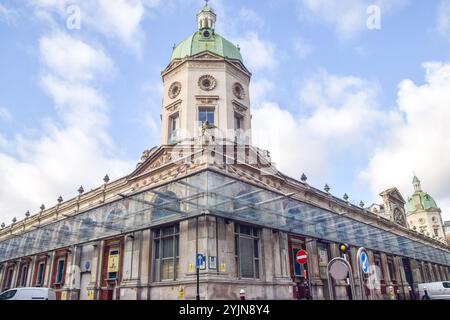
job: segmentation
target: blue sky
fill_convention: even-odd
[[[450,118],[450,1],[366,0],[319,0],[235,1],[213,0],[209,2],[218,15],[217,31],[241,47],[245,65],[253,72],[251,92],[253,120],[254,144],[268,149],[280,170],[298,179],[304,171],[311,184],[320,188],[327,182],[338,197],[347,192],[353,202],[381,202],[377,193],[396,185],[406,198],[412,191],[411,183],[413,171],[421,178],[424,189],[436,198],[446,220],[450,218],[450,141],[447,126]],[[160,114],[162,89],[160,72],[168,65],[173,45],[182,41],[196,30],[195,15],[204,2],[191,0],[99,0],[85,1],[29,0],[25,1],[3,0],[0,4],[0,165],[0,220],[8,222],[15,216],[21,218],[26,210],[36,212],[42,203],[52,207],[60,193],[66,199],[73,197],[81,184],[88,190],[100,185],[105,174],[118,178],[130,172],[144,150],[159,144]],[[369,30],[366,25],[368,5],[377,5],[381,11],[381,30]],[[80,9],[80,29],[67,28],[71,4]]]

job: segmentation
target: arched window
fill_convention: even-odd
[[[152,220],[156,220],[178,213],[180,210],[180,203],[175,193],[171,192],[172,191],[168,191],[163,194],[158,195],[155,199],[153,203],[155,205],[153,209]]]
[[[125,220],[124,222],[125,215],[124,211],[121,210],[117,208],[116,208],[111,211],[107,217],[104,226],[106,232],[117,231],[122,230],[125,224]]]
[[[62,245],[66,243],[70,242],[70,229],[68,225],[64,224],[59,230],[58,234],[57,243],[58,246]]]
[[[29,255],[32,254],[35,248],[34,247],[34,241],[35,239],[32,234],[28,234],[28,235],[25,241],[25,255]]]
[[[96,223],[93,219],[89,217],[85,217],[82,221],[81,226],[80,225],[79,237],[84,240],[89,239],[94,235],[95,231]]]
[[[50,231],[48,230],[44,230],[41,235],[41,237],[39,245],[39,249],[43,251],[46,251],[50,250],[50,246],[51,238],[52,236]]]

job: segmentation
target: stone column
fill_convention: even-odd
[[[361,287],[361,279],[359,267],[358,262],[357,252],[359,248],[355,247],[351,247],[349,252],[348,255],[350,255],[351,259],[351,263],[353,278],[355,290],[356,291],[352,293],[353,295],[353,299],[356,300],[363,300],[365,299],[365,295],[364,288]]]
[[[14,270],[13,272],[12,287],[17,287],[17,280],[19,275],[21,263],[20,264],[20,260],[19,260],[15,262]]]
[[[120,300],[138,300],[140,288],[140,280],[139,276],[140,264],[140,257],[142,237],[142,232],[136,232],[125,237],[124,251],[123,264],[123,275],[122,280],[120,286]]]
[[[400,295],[401,299],[406,300],[410,299],[409,298],[409,292],[408,287],[409,285],[406,279],[406,276],[403,264],[403,261],[401,257],[394,257],[394,266],[396,274],[396,276],[398,284],[398,288]]]
[[[53,270],[53,265],[55,254],[54,250],[51,254],[47,254],[46,261],[45,270],[45,274],[43,283],[43,287],[47,287],[48,288],[52,285],[50,284],[51,280],[51,274]]]
[[[6,263],[2,263],[4,264],[0,264],[0,292],[3,291],[3,287],[4,277],[5,273]]]
[[[309,256],[308,260],[309,272],[311,286],[312,296],[313,300],[324,300],[323,287],[323,283],[320,277],[319,260],[317,246],[317,241],[314,239],[306,238],[306,250]]]
[[[383,298],[388,300],[393,299],[395,299],[395,297],[391,292],[390,287],[393,286],[392,280],[390,278],[389,270],[387,261],[387,257],[385,253],[380,253],[381,258],[381,262],[382,266],[384,273],[385,286],[386,290],[386,296]],[[383,272],[381,273],[382,275],[383,273]]]
[[[139,299],[144,300],[149,300],[150,298],[149,292],[150,294],[149,286],[152,280],[151,275],[152,267],[153,263],[152,246],[151,229],[146,230],[142,231],[141,250],[140,259],[140,275],[139,275],[142,286]],[[181,232],[181,223],[180,225],[180,234]]]
[[[34,275],[37,261],[37,256],[33,256],[30,262],[29,273],[29,277],[27,280],[27,285],[28,287],[32,287],[34,285],[33,280]]]
[[[69,277],[65,279],[69,279],[69,283],[66,280],[65,287],[68,286],[69,290],[66,296],[68,300],[79,300],[81,287],[81,271],[80,267],[82,246],[73,246],[70,251],[67,255],[66,263],[69,264],[70,262],[70,271],[69,268],[66,268],[66,276],[69,271]]]
[[[94,243],[93,242],[92,259],[91,280],[89,285],[88,290],[93,292],[93,299],[97,301],[100,297],[101,278],[102,258],[103,249],[104,245],[104,241],[98,241]]]
[[[381,292],[381,284],[380,282],[382,274],[382,271],[377,268],[375,264],[374,256],[373,251],[367,249],[369,260],[374,269],[377,274],[372,274],[371,272],[371,278],[369,279],[374,279],[378,280],[374,283],[372,284],[375,286],[370,288],[370,289],[375,300],[383,300],[383,296]]]

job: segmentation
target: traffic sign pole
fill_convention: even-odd
[[[304,277],[308,284],[309,296],[311,299],[312,297],[312,289],[311,285],[309,268],[308,257],[309,259],[308,253],[307,251],[302,249],[303,250],[299,250],[296,255],[296,262],[303,266],[306,264],[307,266],[306,270],[304,270]]]
[[[364,247],[360,247],[357,252],[358,269],[358,273],[360,278],[360,298],[361,300],[365,300],[364,279],[364,274],[367,274],[369,271],[369,257],[367,252],[365,248]],[[371,296],[372,298],[372,291],[369,286],[369,288]]]

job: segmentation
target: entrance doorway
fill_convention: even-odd
[[[293,298],[299,300],[311,300],[311,292],[309,286],[309,282],[308,265],[306,264],[302,265],[297,262],[296,257],[297,253],[301,250],[305,250],[305,239],[301,237],[289,236],[289,250],[290,272],[292,281],[295,283],[293,290]]]

